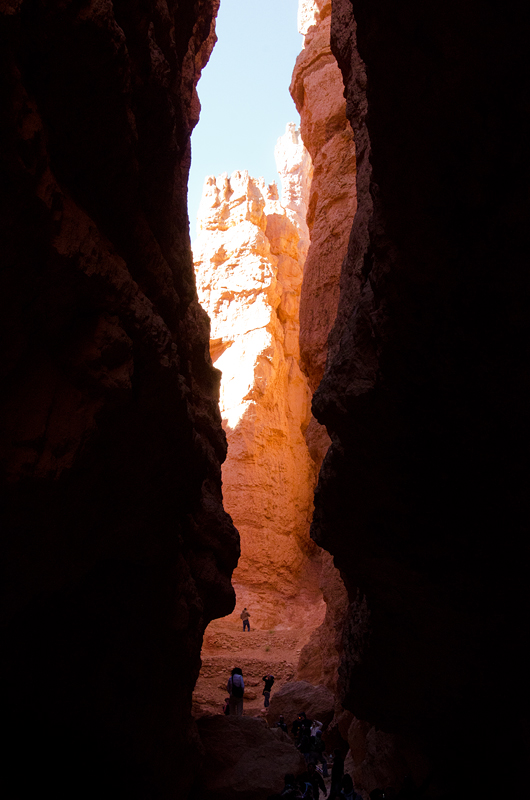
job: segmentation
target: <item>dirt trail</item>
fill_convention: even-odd
[[[242,669],[245,683],[244,715],[258,716],[263,710],[263,684],[262,677],[271,672],[275,677],[272,695],[285,683],[294,679],[301,649],[309,639],[308,629],[260,630],[242,631],[242,622],[214,620],[205,632],[202,654],[202,668],[193,697],[193,713],[196,717],[204,715],[221,713],[224,701],[227,696],[226,685],[232,669],[237,666]]]

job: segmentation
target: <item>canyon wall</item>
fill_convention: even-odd
[[[301,135],[313,163],[306,219],[310,237],[310,243],[305,263],[300,302],[300,331],[299,335],[301,367],[307,377],[311,392],[315,391],[323,375],[327,354],[327,340],[336,315],[339,297],[339,280],[342,261],[347,251],[349,235],[356,209],[356,159],[352,128],[347,118],[342,76],[330,46],[331,0],[299,0],[298,27],[304,38],[303,48],[294,67],[290,90],[300,116]],[[343,623],[347,600],[345,588],[329,554],[324,551],[322,555],[322,569],[319,580],[326,603],[326,618],[302,652],[298,667],[298,677],[314,683],[323,683],[335,690]],[[305,435],[310,453],[318,470],[330,443],[326,429],[311,416]]]
[[[312,530],[314,540],[332,553],[347,587],[350,601],[339,687],[341,702],[366,724],[397,737],[406,756],[394,776],[410,770],[426,797],[480,797],[498,786],[507,795],[524,793],[528,760],[528,692],[523,672],[528,641],[528,416],[528,285],[527,264],[528,106],[520,101],[528,93],[528,15],[499,14],[475,0],[443,3],[333,0],[331,41],[346,84],[347,112],[354,132],[357,155],[357,211],[340,280],[340,303],[330,342],[326,371],[314,398],[312,411],[333,437],[320,474]]]
[[[2,4],[0,15],[1,104],[2,374],[2,682],[6,797],[27,798],[44,792],[59,797],[179,798],[185,796],[198,758],[190,716],[191,694],[198,673],[203,629],[214,616],[229,613],[235,601],[230,579],[239,551],[237,534],[221,503],[221,466],[227,447],[218,410],[219,374],[212,366],[208,349],[209,323],[196,298],[186,210],[186,184],[190,158],[189,137],[200,108],[194,87],[213,45],[217,0],[175,2],[34,2],[19,0]]]
[[[232,516],[241,536],[241,558],[232,578],[238,600],[234,623],[244,605],[251,611],[251,626],[263,629],[314,628],[322,618],[323,604],[318,587],[320,554],[309,538],[315,471],[304,438],[310,412],[310,391],[299,366],[298,317],[304,258],[307,248],[307,229],[303,226],[311,167],[310,159],[293,124],[289,126],[275,149],[283,187],[281,203],[274,183],[270,187],[242,172],[207,179],[198,215],[199,236],[193,247],[199,299],[211,318],[211,357],[222,373],[220,409],[228,441],[228,456],[223,468],[223,495],[226,508]]]
[[[347,249],[349,235],[356,208],[356,170],[355,147],[352,129],[347,117],[342,76],[330,46],[331,0],[300,0],[298,16],[299,31],[304,35],[303,48],[295,63],[290,90],[301,119],[301,136],[314,164],[310,190],[307,219],[311,242],[305,264],[300,306],[300,348],[302,369],[307,376],[311,390],[315,391],[323,375],[327,353],[327,340],[335,318],[339,297],[339,281],[341,265]],[[312,418],[306,436],[311,454],[319,468],[330,442],[325,430]]]

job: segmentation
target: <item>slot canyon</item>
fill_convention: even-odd
[[[42,791],[60,798],[264,800],[281,791],[285,772],[302,772],[305,763],[289,737],[273,725],[283,709],[291,722],[301,705],[324,722],[328,751],[339,747],[362,800],[381,787],[388,797],[438,799],[524,796],[529,760],[529,702],[525,667],[529,633],[528,571],[529,329],[528,12],[474,0],[299,0],[299,24],[304,42],[289,87],[301,119],[280,136],[276,152],[281,188],[241,171],[208,178],[201,203],[198,236],[191,249],[187,203],[191,135],[201,113],[197,85],[215,44],[220,0],[4,0],[0,3],[1,323],[2,717],[6,734],[2,780],[5,800],[26,800]],[[244,717],[221,715],[228,670],[241,661],[247,683]],[[261,676],[271,668],[277,677],[268,714],[262,714]],[[251,612],[251,632],[241,633],[239,614],[245,604]]]

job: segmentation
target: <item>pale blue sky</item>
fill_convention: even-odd
[[[216,26],[218,40],[198,85],[198,92],[202,108],[199,122],[192,136],[192,156],[188,200],[191,237],[195,238],[195,218],[206,176],[246,169],[254,177],[264,177],[267,182],[278,181],[274,158],[274,146],[290,121],[299,123],[299,116],[289,94],[289,86],[296,57],[302,48],[303,38],[297,31],[297,16],[298,0],[222,0]]]

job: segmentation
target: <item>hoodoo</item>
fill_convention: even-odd
[[[220,272],[198,280],[212,308],[212,357],[226,374],[234,354],[251,356],[253,383],[233,369],[233,398],[223,389],[219,408],[219,371],[211,364],[208,317],[198,304],[186,213],[189,137],[200,108],[194,88],[214,44],[218,0],[8,0],[0,5],[0,235],[2,249],[2,593],[0,601],[5,797],[186,799],[205,752],[190,714],[206,625],[235,607],[232,583],[240,539],[221,499],[221,466],[229,446],[225,504],[237,516],[245,551],[233,580],[244,598],[263,607],[263,624],[289,613],[297,622],[294,582],[270,586],[277,603],[267,602],[261,556],[273,554],[281,575],[290,571],[322,610],[318,589],[305,581],[317,560],[307,534],[311,479],[324,454],[314,499],[311,537],[332,556],[345,585],[335,595],[321,572],[328,612],[298,668],[336,692],[336,734],[351,747],[347,763],[365,800],[376,787],[433,800],[524,795],[528,784],[529,139],[528,12],[497,9],[482,0],[301,0],[304,46],[291,89],[301,112],[301,134],[314,163],[308,198],[310,242],[302,285],[300,257],[308,248],[298,207],[242,173],[211,182],[203,218],[219,244],[208,256]],[[234,721],[201,720],[203,741],[231,728],[292,768],[302,761],[287,742],[247,719],[240,730]],[[211,798],[256,795],[244,765],[230,754],[225,771],[208,777]],[[256,248],[247,286],[237,284],[239,251]],[[285,513],[285,530],[268,520],[258,528],[255,507]],[[222,329],[223,313],[236,309],[236,332]],[[332,670],[318,654],[336,644]],[[300,344],[294,314],[300,292]]]
[[[323,605],[318,587],[320,555],[308,536],[316,474],[303,435],[309,421],[310,395],[306,379],[299,368],[299,333],[298,310],[307,240],[305,227],[306,199],[311,171],[311,160],[292,124],[276,146],[284,185],[281,203],[275,183],[268,187],[242,172],[207,179],[198,217],[199,235],[193,247],[199,300],[211,318],[211,349],[213,362],[222,372],[220,408],[229,448],[223,471],[223,500],[241,535],[241,557],[233,578],[239,604],[253,609],[253,624],[261,628],[317,626]]]

